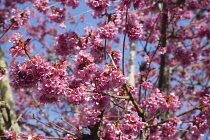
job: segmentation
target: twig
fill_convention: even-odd
[[[35,102],[36,104],[40,109],[42,113],[43,113],[49,123],[50,121],[48,115],[44,112],[40,104],[39,103],[30,92],[27,92],[32,98]],[[56,131],[54,132],[56,132],[59,137],[61,135]],[[55,126],[52,126],[53,130],[54,128],[53,127]],[[50,126],[49,125],[49,127],[50,127]]]
[[[12,22],[11,24],[6,30],[0,37],[0,39],[6,34],[15,22]]]
[[[63,128],[52,122],[49,123],[51,124],[62,130],[67,133],[71,135],[75,136],[75,134],[70,132],[70,131],[67,130]]]
[[[95,93],[93,92],[98,93],[110,96],[111,97],[121,99],[128,99],[126,100],[130,99],[129,96],[120,96],[106,93],[97,91],[87,90],[85,91],[90,92]]]
[[[125,47],[126,33],[124,36],[123,42],[123,46],[122,59],[122,72],[124,76],[125,74],[124,66],[125,52]],[[127,23],[128,13],[128,9],[127,7],[126,14],[126,20],[125,18],[126,22],[125,20],[126,29],[127,31],[127,25],[128,27]]]
[[[75,129],[80,132],[78,128],[77,128],[73,125],[66,121],[64,118],[60,117],[61,120],[66,123],[70,126],[74,128]]]
[[[49,121],[50,125],[46,123],[45,123],[36,117],[35,117],[33,113],[33,119],[34,119],[43,124],[47,126],[47,127],[51,127],[52,126],[51,121],[50,123]],[[56,132],[59,132],[64,133],[64,132],[56,128],[52,127],[52,129],[56,130]]]
[[[117,67],[111,55],[109,54],[111,53],[107,53],[110,58],[113,65],[117,70]]]
[[[137,103],[128,89],[127,85],[125,83],[123,86],[125,89],[130,98],[131,101],[136,109],[137,113],[138,113],[139,117],[141,117],[144,122],[146,121],[145,118],[144,114],[145,116],[145,112],[140,108],[139,107]]]
[[[186,114],[191,112],[192,111],[196,110],[196,109],[200,110],[203,106],[197,106],[184,112],[174,117],[179,117]],[[150,125],[146,127],[154,127],[162,125],[164,123],[168,122],[170,119],[171,118],[167,119],[158,123],[154,125]]]

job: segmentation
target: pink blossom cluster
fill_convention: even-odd
[[[174,95],[174,93],[170,93],[167,95],[163,93],[160,92],[159,89],[156,89],[154,93],[151,93],[149,98],[147,98],[144,102],[144,104],[148,110],[149,109],[152,112],[156,111],[157,109],[161,108],[165,110],[170,110],[174,111],[178,109],[179,108],[181,104],[177,96]]]
[[[87,95],[86,94],[88,93],[86,93],[84,88],[80,87],[77,87],[77,88],[69,90],[70,91],[66,91],[66,93],[65,97],[67,102],[73,105],[78,105],[84,102],[85,101],[87,100],[85,99]]]
[[[101,44],[96,43],[95,45],[94,43],[91,49],[90,53],[94,59],[94,62],[97,64],[101,63],[104,59],[104,51],[105,47]]]
[[[48,17],[53,21],[57,23],[60,23],[64,21],[65,19],[65,13],[66,9],[65,8],[51,7],[51,11],[52,12],[48,13]]]
[[[121,133],[122,126],[120,122],[117,121],[112,123],[110,122],[106,123],[104,127],[104,129],[107,131],[101,132],[101,135],[103,139],[112,140],[116,140],[118,136],[120,136],[122,132]]]
[[[12,86],[15,88],[30,88],[37,87],[37,83],[42,80],[44,75],[46,75],[49,71],[49,67],[50,67],[49,63],[48,63],[38,55],[31,57],[30,59],[25,61],[26,62],[20,63],[16,62],[14,65],[10,66],[10,76],[12,80],[11,85]]]
[[[28,38],[28,39],[24,41],[22,38],[22,35],[19,33],[14,34],[11,38],[10,41],[11,42],[13,43],[13,45],[9,50],[10,54],[14,57],[21,56],[26,56],[26,54],[30,52],[32,48],[26,44],[28,44],[28,43],[31,39],[32,38]]]
[[[87,0],[85,1],[88,6],[92,9],[94,10],[93,17],[97,17],[95,16],[101,17],[102,16],[102,12],[105,10],[109,8],[110,1],[108,0]]]
[[[209,90],[207,89],[202,89],[202,90],[204,93],[205,94],[203,98],[200,103],[202,107],[201,110],[200,114],[196,115],[193,116],[193,120],[190,124],[189,122],[190,134],[190,136],[193,137],[193,140],[200,139],[201,139],[201,138],[205,132],[206,132],[210,129],[209,125],[210,127],[210,118],[208,117],[210,113],[209,114],[210,110],[210,99]]]
[[[122,131],[126,134],[132,134],[136,135],[140,132],[139,131],[143,129],[146,124],[145,122],[142,122],[142,118],[139,117],[137,113],[138,112],[132,112],[134,113],[126,114],[125,114],[123,119],[122,122]]]
[[[191,123],[189,123],[190,131],[190,133],[193,138],[193,140],[200,139],[203,134],[210,129],[210,119],[205,116],[207,115],[199,115],[197,116],[193,116],[193,122]]]
[[[208,113],[209,116],[210,114],[210,93],[209,95],[210,91],[208,93],[208,90],[203,90],[207,93],[206,94],[204,97],[202,101],[202,105],[203,105],[205,109],[204,109],[206,113]]]
[[[100,94],[96,93],[94,93],[91,98],[91,100],[94,104],[94,108],[98,109],[103,110],[109,107],[110,100],[111,100],[110,96]]]
[[[21,133],[18,134],[14,131],[7,131],[7,130],[3,133],[6,135],[4,135],[7,139],[18,140],[22,139],[26,139],[26,138],[30,140],[45,140],[45,136],[41,134],[33,135],[28,135]]]
[[[142,2],[142,0],[120,0],[120,5],[125,6],[129,8],[131,5],[133,1],[133,5],[135,9],[138,9],[140,6]]]
[[[127,140],[135,140],[136,138],[136,136],[135,135],[127,134],[123,133],[122,130],[122,125],[120,121],[115,121],[113,122],[108,122],[107,124],[107,121],[104,125],[104,129],[105,129],[104,131],[100,133],[101,137],[106,140],[114,140],[118,139]]]
[[[101,63],[104,59],[104,51],[105,47],[103,43],[103,39],[101,39],[99,34],[98,33],[95,29],[95,28],[91,26],[89,29],[88,27],[84,28],[84,29],[86,33],[87,34],[83,37],[85,38],[84,41],[83,45],[88,48],[92,48],[90,49],[90,53],[94,59],[94,62],[97,64]],[[108,48],[108,44],[106,47]]]
[[[56,39],[57,41],[55,45],[54,43],[54,48],[56,52],[56,54],[63,56],[67,56],[71,54],[75,54],[79,52],[78,51],[82,49],[83,44],[80,43],[82,43],[80,39],[81,37],[78,35],[73,31],[69,31],[69,32],[58,35],[58,38]]]
[[[67,74],[66,69],[66,63],[64,62],[56,62],[55,64],[51,65],[43,59],[38,55],[34,56],[33,56],[28,60],[22,63],[15,63],[17,64],[11,66],[10,76],[12,80],[12,82],[10,83],[13,87],[18,89],[23,88],[33,88],[37,89],[38,87],[38,94],[37,96],[40,101],[45,102],[53,102],[58,100],[59,95],[65,95],[65,89],[66,89],[68,85],[66,82],[66,78]]]
[[[35,7],[41,12],[42,12],[46,13],[50,8],[50,6],[46,3],[49,3],[49,0],[36,0],[34,3],[34,7]]]
[[[195,56],[194,58],[193,52],[190,50],[184,47],[180,47],[176,48],[174,57],[179,63],[185,67],[191,64],[191,62],[193,62],[196,58]]]
[[[106,39],[113,40],[116,36],[118,32],[118,31],[117,27],[116,29],[114,24],[111,20],[108,24],[103,27],[98,28],[98,30],[96,31],[98,31],[100,36],[102,39]]]
[[[115,11],[116,9],[115,13],[111,14],[111,16],[110,20],[113,21],[116,26],[119,26],[122,22],[122,18],[123,12],[121,11],[119,6],[115,6]]]
[[[153,87],[153,83],[152,85],[151,81],[144,81],[141,85],[141,87],[145,90],[151,90]]]
[[[58,97],[61,95],[65,95],[65,93],[67,86],[66,81],[62,79],[59,78],[61,77],[52,77],[48,76],[50,77],[46,77],[41,80],[41,83],[38,88],[39,92],[37,96],[39,100],[39,101],[44,102],[48,102],[52,103],[58,101]]]
[[[15,30],[19,29],[21,26],[27,23],[30,17],[30,10],[31,9],[27,8],[23,11],[21,11],[17,9],[12,9],[12,13],[15,15],[11,17],[11,21],[13,25],[12,24],[12,29]]]
[[[76,62],[77,62],[75,67],[74,69],[74,73],[75,77],[82,79],[85,81],[89,81],[96,77],[96,76],[98,72],[97,72],[99,69],[97,65],[93,62],[93,59],[88,52],[84,51],[80,51],[79,55],[76,56]]]
[[[122,57],[122,55],[120,51],[114,51],[114,50],[110,52],[112,58],[115,64],[115,65],[119,66],[120,61]]]
[[[135,111],[134,113],[126,114],[124,116],[122,120],[119,120],[119,118],[115,121],[109,122],[111,121],[105,121],[104,120],[103,125],[104,123],[103,128],[104,129],[100,134],[103,139],[115,140],[117,139],[130,140],[134,140],[136,139],[136,135],[140,134],[139,133],[144,127],[147,123],[143,122],[142,121],[142,117],[141,119]]]
[[[207,48],[203,50],[202,55],[202,62],[204,66],[204,68],[208,71],[210,68],[210,48]]]
[[[95,82],[96,90],[101,91],[102,91],[114,88],[119,86],[125,84],[128,79],[127,77],[121,74],[121,71],[120,71],[114,67],[111,63],[107,63],[109,64],[106,64],[100,73],[100,75],[95,78]]]
[[[70,6],[74,9],[78,7],[80,2],[78,1],[80,0],[54,0],[59,2],[63,3],[61,4],[65,6],[66,4],[66,6]]]
[[[84,114],[80,114],[82,115],[82,119],[84,120],[82,120],[83,126],[92,126],[101,120],[100,116],[101,112],[99,110],[91,108],[85,108],[84,110]]]
[[[126,28],[124,32],[126,35],[127,33],[130,41],[134,41],[139,40],[143,33],[143,29],[142,31],[143,25],[141,24],[137,21],[133,22],[130,22],[128,23]]]
[[[209,40],[210,38],[210,32],[209,25],[204,22],[200,23],[198,23],[196,28],[197,30],[197,32],[198,36],[202,37],[206,36]]]
[[[23,39],[23,35],[21,33],[17,32],[18,33],[14,33],[10,38],[9,42],[12,42],[14,44],[12,45],[19,43],[20,40]]]
[[[174,118],[170,118],[167,122],[160,126],[156,126],[151,128],[151,131],[149,136],[149,140],[158,140],[174,138],[174,135],[175,137],[178,131],[177,130],[177,125],[181,123],[181,120],[179,118],[175,117]],[[159,121],[156,119],[154,119],[153,122],[154,125],[158,123]]]
[[[160,129],[162,131],[160,135],[162,138],[169,138],[175,135],[177,131],[177,124],[180,124],[181,122],[181,120],[179,118],[175,117],[174,118],[170,118],[169,121],[163,124]]]
[[[65,96],[66,94],[66,89],[68,86],[67,82],[67,78],[66,78],[68,74],[66,71],[66,67],[67,63],[65,62],[56,62],[55,64],[51,65],[50,65],[48,73],[44,73],[46,74],[41,77],[43,77],[40,81],[40,83],[38,87],[38,92],[37,96],[40,101],[44,103],[47,102],[51,103],[54,102],[58,101],[58,99],[61,95]]]
[[[8,130],[4,131],[5,136],[4,134],[4,136],[7,138],[9,138],[16,139],[17,135],[16,137],[16,132],[14,131],[6,131]]]

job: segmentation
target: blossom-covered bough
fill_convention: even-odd
[[[0,87],[1,91],[0,112],[0,138],[15,140],[25,139],[40,140],[46,139],[83,140],[167,140],[197,140],[210,138],[210,48],[210,15],[209,0],[126,0],[88,0],[84,1],[74,0],[1,0],[0,12],[1,49],[0,58]],[[79,15],[74,13],[79,11]]]

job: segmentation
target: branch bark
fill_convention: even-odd
[[[12,90],[9,84],[9,77],[7,73],[2,81],[0,81],[0,90],[2,99],[1,100],[6,102],[9,105],[10,109],[10,113],[8,114],[9,113],[5,110],[4,112],[3,110],[1,115],[7,117],[6,123],[4,119],[4,122],[1,121],[1,125],[0,134],[4,134],[3,133],[5,129],[9,130],[11,126],[11,129],[18,133],[20,132],[20,130],[19,126],[17,122],[17,118],[15,112],[14,106],[14,102],[13,97]],[[1,48],[0,49],[0,67],[6,69],[7,67],[7,66],[6,62],[4,58],[4,54]],[[2,124],[3,122],[5,124]]]
[[[130,44],[130,56],[129,63],[130,67],[129,68],[129,72],[128,76],[129,78],[128,83],[132,85],[133,86],[135,86],[135,76],[134,78],[135,72],[135,64],[136,50],[136,42],[135,41],[131,41]]]

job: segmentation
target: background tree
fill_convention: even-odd
[[[139,139],[146,140],[171,139],[196,140],[209,138],[210,120],[210,94],[209,85],[210,73],[210,49],[209,45],[210,33],[210,17],[209,0],[158,0],[88,0],[84,1],[74,0],[0,0],[0,16],[1,44],[0,63],[1,115],[0,126],[0,138],[5,139],[39,139],[92,140]]]

